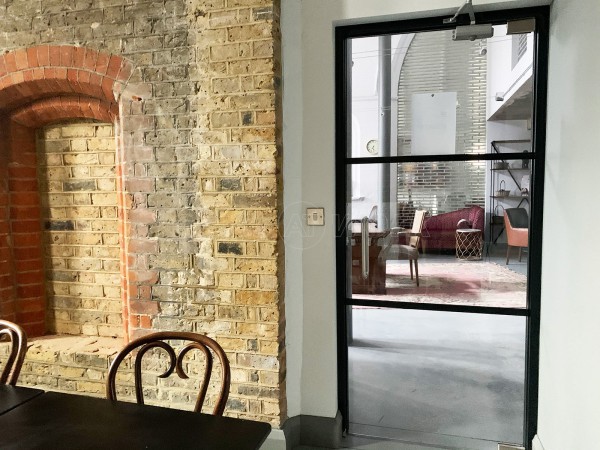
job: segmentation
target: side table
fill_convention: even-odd
[[[482,252],[483,246],[482,233],[480,229],[456,229],[456,258],[462,260],[482,260]]]

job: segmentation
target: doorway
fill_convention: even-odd
[[[455,28],[466,23],[460,15],[457,24],[444,24],[444,17],[336,28],[337,106],[337,160],[338,267],[339,397],[346,430],[351,434],[450,448],[496,449],[499,442],[527,446],[535,434],[537,417],[537,381],[544,153],[544,131],[548,11],[545,7],[477,14],[477,23],[486,31],[470,39],[453,38]]]

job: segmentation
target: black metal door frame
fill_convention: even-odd
[[[347,199],[346,183],[350,173],[348,168],[355,164],[400,163],[409,162],[491,160],[497,157],[490,153],[480,154],[437,156],[408,156],[353,158],[346,155],[351,131],[349,125],[350,105],[349,101],[350,87],[349,70],[351,59],[347,43],[350,38],[451,29],[457,24],[442,24],[445,17],[439,17],[335,27],[336,133],[336,215],[337,219],[336,266],[338,349],[338,405],[343,417],[343,426],[346,431],[349,424],[348,375],[347,308],[353,305],[376,306],[390,308],[521,316],[526,317],[526,348],[524,438],[525,447],[529,449],[537,431],[538,413],[539,343],[540,324],[543,205],[546,132],[546,106],[549,27],[549,6],[531,8],[526,8],[476,13],[477,21],[484,23],[501,24],[511,20],[534,18],[536,22],[534,57],[534,95],[532,151],[526,156],[522,153],[507,153],[502,155],[506,161],[527,159],[534,160],[531,189],[531,227],[539,232],[530,233],[527,293],[528,305],[527,309],[427,304],[365,300],[355,300],[347,296],[349,281],[347,277]],[[459,17],[458,25],[469,23],[464,15]]]

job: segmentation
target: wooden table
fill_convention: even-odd
[[[18,406],[23,404],[40,395],[45,391],[37,389],[14,386],[6,385],[0,385],[0,415],[5,413],[13,409]]]
[[[0,449],[124,449],[128,450],[143,449],[222,449],[251,450],[258,449],[269,434],[271,426],[266,423],[223,417],[165,408],[121,402],[113,402],[103,399],[49,392],[38,396],[0,416]]]
[[[391,230],[380,230],[373,224],[368,224],[369,236],[368,248],[369,260],[369,273],[366,279],[362,277],[362,232],[360,223],[352,223],[352,247],[351,251],[352,263],[352,294],[385,294],[385,286],[386,268],[385,261],[379,260],[379,256],[383,248],[380,244],[380,239],[388,235]]]

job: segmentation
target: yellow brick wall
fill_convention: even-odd
[[[37,144],[38,160],[38,173],[42,210],[43,243],[48,307],[47,312],[48,329],[51,333],[96,336],[123,336],[123,328],[119,257],[119,246],[115,168],[115,143],[113,125],[81,122],[47,127],[38,132]]]
[[[91,0],[83,2],[15,0],[0,22],[0,49],[4,51],[40,44],[52,44],[87,47],[127,58],[135,68],[119,101],[119,159],[123,188],[124,248],[128,289],[124,293],[130,338],[155,330],[179,330],[206,334],[223,344],[232,365],[232,387],[226,413],[280,425],[286,418],[285,385],[285,325],[283,287],[281,148],[281,104],[279,0]],[[91,226],[108,223],[116,203],[108,204],[113,194],[96,184],[97,191],[64,191],[64,182],[81,181],[80,187],[86,187],[86,171],[95,172],[94,181],[107,178],[99,158],[109,154],[97,151],[98,167],[91,152],[69,147],[65,151],[45,152],[50,160],[41,158],[41,168],[47,172],[47,215],[43,221],[77,220],[73,230],[47,230],[50,309],[60,304],[60,320],[54,315],[54,331],[78,333],[75,316],[99,314],[98,334],[119,334],[124,328],[115,318],[121,307],[116,285],[102,284],[95,277],[119,271],[97,270],[99,261],[117,265],[116,247],[104,246],[110,254],[100,255],[85,253],[89,243],[66,241],[86,230],[75,227],[92,218]],[[68,349],[61,349],[49,363],[33,361],[22,375],[26,383],[81,392],[98,391],[105,375],[94,370],[96,360],[81,360]],[[91,229],[103,241],[117,236],[116,227],[112,231]],[[157,391],[163,404],[173,404],[167,385]],[[76,278],[72,288],[56,277]],[[97,330],[91,323],[80,332],[93,334]],[[67,140],[81,144],[83,136],[71,136]],[[46,142],[63,139],[62,133]],[[66,242],[55,246],[53,238]]]

